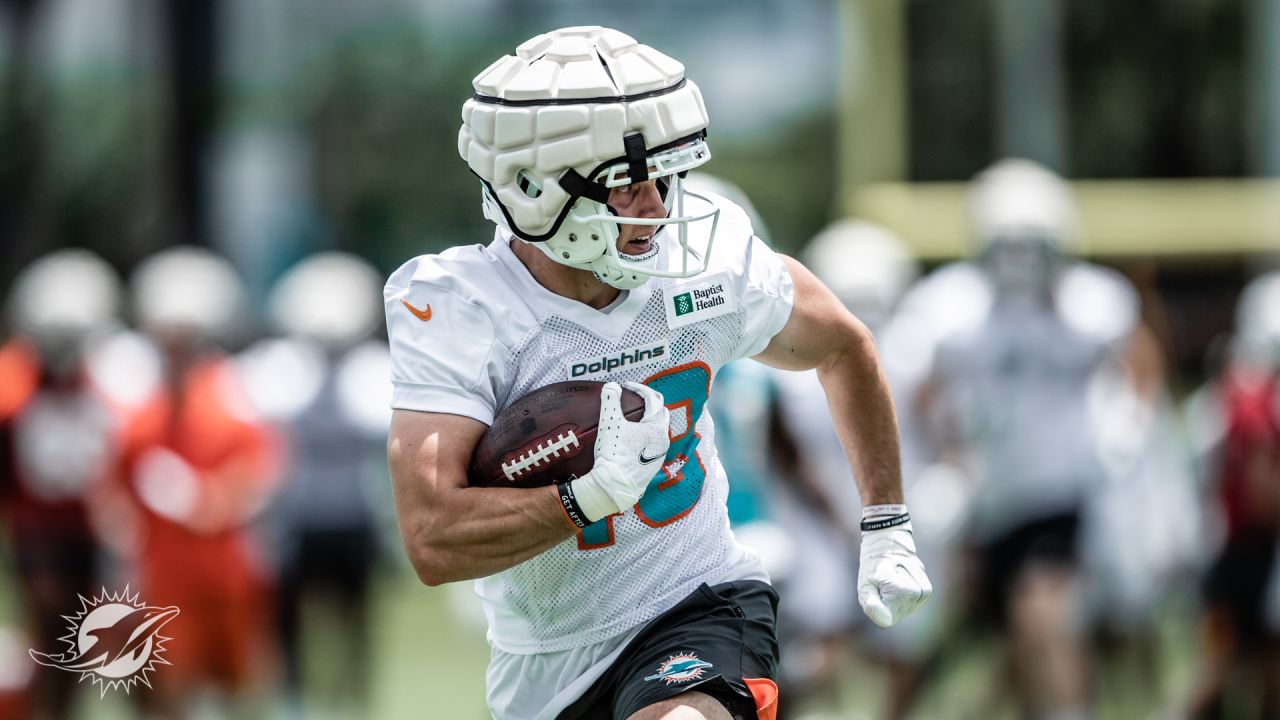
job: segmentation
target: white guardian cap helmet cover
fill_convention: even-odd
[[[719,209],[686,215],[684,174],[711,159],[706,142],[707,115],[699,88],[684,76],[684,65],[618,31],[592,26],[565,28],[531,38],[473,79],[474,95],[463,106],[458,152],[483,183],[482,199],[485,216],[523,240],[535,244],[557,263],[594,272],[601,281],[623,290],[638,287],[652,277],[688,278],[705,270],[706,258],[691,254],[688,243],[688,223],[710,221],[710,254]],[[610,188],[656,179],[667,211],[663,219],[626,218],[625,224],[656,226],[649,252],[634,257],[617,251],[619,216],[607,204]],[[677,226],[681,256],[664,269],[659,266],[660,241],[671,242],[661,231],[671,225]]]

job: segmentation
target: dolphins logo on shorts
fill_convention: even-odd
[[[90,600],[80,596],[82,610],[74,616],[63,616],[69,622],[68,633],[59,639],[69,646],[63,653],[45,653],[30,649],[29,654],[36,663],[80,674],[82,681],[87,678],[99,685],[101,698],[110,690],[120,688],[127,692],[138,683],[151,687],[148,675],[160,664],[170,664],[163,656],[168,638],[160,634],[160,630],[180,613],[177,607],[148,606],[126,587],[122,593],[110,594],[104,588],[100,596]]]
[[[656,673],[645,678],[644,681],[663,680],[668,684],[672,684],[699,679],[703,676],[705,669],[713,667],[711,663],[700,660],[693,652],[676,654],[660,665]]]

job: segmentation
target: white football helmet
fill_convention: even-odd
[[[736,184],[722,177],[702,171],[692,171],[684,178],[682,185],[686,193],[701,197],[713,194],[721,196],[745,211],[751,223],[751,227],[755,236],[765,241],[766,245],[772,243],[771,236],[762,215],[743,189]]]
[[[814,237],[804,252],[803,262],[841,301],[849,310],[874,330],[880,328],[891,316],[900,298],[919,276],[918,264],[900,240],[887,229],[865,221],[847,219],[834,222]]]
[[[285,335],[304,338],[330,349],[346,349],[369,337],[382,323],[381,275],[366,260],[346,252],[326,251],[311,255],[290,268],[273,286],[267,299],[267,310],[273,329]]]
[[[995,285],[1003,291],[1042,292],[1055,279],[1065,257],[1078,251],[1079,222],[1069,187],[1057,174],[1037,163],[1024,159],[1012,158],[999,161],[981,172],[974,179],[969,198],[970,212],[979,258]]]
[[[35,261],[18,275],[8,297],[8,316],[14,331],[31,339],[48,367],[58,373],[75,371],[90,343],[118,329],[121,300],[121,283],[114,269],[98,255],[83,249],[68,249],[53,252]]]
[[[106,329],[106,325],[114,324],[120,309],[120,282],[114,269],[96,254],[82,249],[58,250],[39,259],[23,270],[16,279],[8,299],[9,319],[16,331],[35,337],[50,334],[88,334]]]
[[[710,221],[709,255],[719,213],[718,208],[686,215],[684,174],[711,159],[705,139],[708,119],[699,88],[684,76],[683,64],[617,31],[595,26],[566,28],[533,37],[473,79],[475,94],[463,106],[458,152],[483,183],[482,200],[485,216],[522,240],[533,243],[559,264],[592,271],[601,281],[623,290],[638,287],[650,277],[690,277],[705,270],[706,259],[689,252],[688,223]],[[664,197],[667,217],[654,219],[626,218],[626,224],[655,226],[650,252],[635,257],[617,251],[619,217],[608,204],[610,188],[655,179]],[[663,228],[676,225],[682,256],[659,267]]]
[[[242,281],[229,261],[203,248],[182,246],[166,249],[146,259],[135,269],[130,280],[135,320],[141,328],[151,333],[185,335],[224,341],[241,326],[245,291]]]
[[[1237,351],[1245,361],[1258,364],[1272,370],[1280,370],[1280,271],[1274,271],[1256,278],[1246,285],[1238,302],[1236,314]]]

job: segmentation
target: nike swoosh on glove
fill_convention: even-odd
[[[638,422],[632,422],[626,419],[621,410],[621,386],[615,382],[607,382],[601,390],[601,409],[595,444],[595,462],[591,471],[571,483],[577,501],[587,519],[594,522],[606,516],[625,511],[638,501],[653,478],[661,468],[669,447],[669,412],[660,393],[646,386],[636,383],[626,383],[625,387],[643,397],[646,411]]]
[[[890,528],[863,531],[861,538],[860,561],[858,576],[858,600],[868,617],[880,627],[890,627],[923,605],[932,593],[932,586],[917,553],[911,530],[911,523],[907,523]]]

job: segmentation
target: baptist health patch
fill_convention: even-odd
[[[669,286],[664,289],[664,304],[668,327],[674,329],[734,312],[737,308],[737,301],[731,291],[731,286],[727,273],[718,273],[693,282]]]

